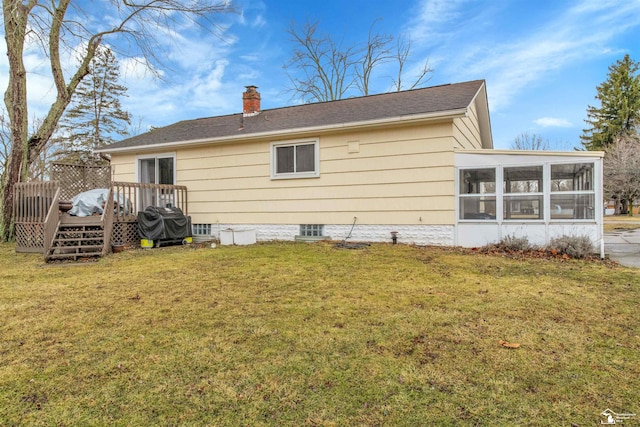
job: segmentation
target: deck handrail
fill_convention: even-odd
[[[127,221],[136,217],[139,211],[143,211],[147,206],[166,207],[179,207],[187,216],[187,187],[180,185],[156,184],[125,182],[118,182],[114,181],[110,184],[113,191],[113,196],[118,206],[115,213],[114,221]]]
[[[46,258],[53,243],[54,238],[60,222],[59,209],[60,187],[58,187],[55,193],[47,214],[44,221],[44,228],[43,253]]]
[[[103,211],[101,218],[101,222],[103,226],[103,243],[102,256],[106,255],[110,251],[111,243],[111,236],[113,228],[114,209],[114,205],[113,188],[109,188]]]
[[[14,219],[16,223],[42,223],[48,214],[50,205],[56,192],[59,188],[59,181],[32,181],[28,182],[17,183],[14,189]]]
[[[42,253],[46,245],[45,228],[45,221],[51,212],[50,220],[54,221],[58,213],[58,208],[52,209],[52,204],[59,189],[59,182],[55,181],[32,181],[28,182],[17,183],[14,189],[14,203],[13,207],[14,221],[16,228],[16,252],[25,252]]]

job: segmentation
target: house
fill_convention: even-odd
[[[545,244],[556,235],[588,235],[599,246],[602,239],[602,152],[531,152],[494,150],[485,81],[475,81],[333,101],[262,110],[256,86],[247,86],[243,99],[243,113],[183,121],[109,145],[99,151],[110,154],[114,181],[180,185],[188,189],[188,207],[195,233],[218,238],[222,229],[255,230],[258,240],[284,240],[324,238],[390,243],[395,231],[400,242],[428,245],[480,246],[508,235],[527,236],[532,243]]]

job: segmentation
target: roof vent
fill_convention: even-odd
[[[260,113],[260,100],[261,98],[259,92],[257,92],[257,86],[249,85],[251,86],[246,86],[246,90],[243,94],[243,117],[252,116],[256,115]]]

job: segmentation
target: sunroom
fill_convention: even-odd
[[[455,153],[456,179],[456,245],[467,247],[476,247],[499,241],[507,236],[526,237],[532,245],[548,245],[552,239],[563,236],[588,236],[596,248],[602,251],[603,235],[602,152],[542,152],[484,150]]]

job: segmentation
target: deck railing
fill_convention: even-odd
[[[49,209],[46,217],[44,221],[44,232],[43,253],[46,258],[53,243],[55,237],[56,231],[58,227],[60,222],[59,209],[59,204],[61,189],[57,188],[55,195]]]
[[[111,182],[105,206],[113,206],[113,209],[104,209],[101,219],[104,227],[105,253],[110,249],[112,241],[139,241],[138,232],[135,226],[138,212],[149,206],[164,207],[179,207],[187,216],[187,188],[183,186],[156,184],[147,184],[123,182]],[[16,229],[16,252],[30,252],[46,254],[49,250],[60,220],[59,204],[61,195],[61,188],[57,181],[42,182],[18,183],[15,188],[14,197],[14,214]],[[119,238],[113,237],[118,234]]]
[[[16,252],[28,252],[43,253],[45,246],[46,235],[45,228],[45,221],[52,205],[59,197],[59,183],[56,181],[33,181],[35,182],[17,183],[14,192],[14,218],[16,230]],[[51,218],[52,222],[54,217],[57,222],[57,214]],[[57,213],[57,205],[55,211]]]
[[[165,184],[151,184],[124,182],[111,182],[114,201],[118,206],[114,214],[114,221],[128,221],[136,217],[138,212],[144,210],[147,206],[166,207],[179,207],[187,216],[187,190],[186,186],[171,185]]]
[[[103,242],[102,257],[111,251],[111,242],[113,227],[114,209],[108,208],[109,207],[114,206],[113,190],[114,189],[110,188],[106,198],[105,207],[102,214],[101,218],[101,222],[103,226]]]

